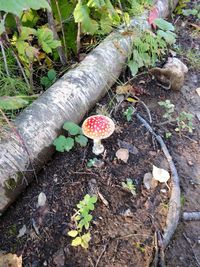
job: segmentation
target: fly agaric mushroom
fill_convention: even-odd
[[[82,129],[84,135],[91,139],[93,139],[94,144],[93,146],[93,150],[92,150],[95,155],[98,155],[104,152],[104,147],[101,143],[101,139],[105,139],[109,137],[114,131],[115,127],[114,123],[110,118],[103,115],[95,115],[89,117],[83,122]]]

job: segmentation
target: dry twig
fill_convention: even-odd
[[[200,212],[183,212],[183,216],[182,216],[184,221],[193,221],[200,220]]]

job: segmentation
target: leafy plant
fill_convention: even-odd
[[[128,178],[127,177],[126,182],[122,182],[122,187],[126,190],[131,192],[134,197],[136,194],[136,188],[132,180],[133,179]]]
[[[39,96],[37,95],[27,96],[23,95],[20,95],[16,96],[6,96],[0,97],[0,109],[7,111],[10,110],[17,110],[23,108],[27,106],[34,100]]]
[[[54,69],[52,69],[48,71],[47,76],[45,76],[41,77],[40,82],[45,88],[48,88],[49,87],[55,82],[56,78],[56,73]]]
[[[192,121],[194,116],[192,114],[188,113],[187,113],[183,111],[184,112],[181,112],[179,116],[176,119],[178,127],[174,130],[180,132],[184,130],[186,130],[190,133],[192,133],[194,128],[193,126],[193,122]]]
[[[63,130],[64,128],[68,133],[71,136],[66,137],[62,135],[55,139],[53,143],[56,148],[57,151],[62,152],[66,151],[69,152],[74,146],[76,141],[81,147],[85,147],[87,145],[88,139],[82,133],[82,129],[76,124],[72,122],[65,122],[63,126]],[[71,137],[72,136],[74,137]]]
[[[170,139],[172,137],[172,133],[170,132],[166,132],[165,135],[166,139]]]
[[[172,114],[173,114],[175,109],[175,105],[170,102],[172,101],[168,100],[164,100],[166,101],[162,101],[158,102],[159,105],[165,109],[165,113],[163,114],[163,118],[164,118],[170,121],[170,120],[174,119],[172,118]]]
[[[164,53],[167,48],[167,45],[171,45],[171,44],[175,43],[175,38],[176,36],[174,32],[174,26],[170,23],[160,18],[154,20],[154,24],[159,28],[156,33],[154,33],[150,31],[142,31],[139,35],[141,36],[136,37],[134,41],[134,43],[132,57],[129,59],[128,64],[129,67],[133,76],[135,76],[140,68],[143,67],[147,67],[155,65],[156,62],[159,57]]]
[[[68,234],[69,236],[74,238],[72,241],[71,245],[74,246],[80,246],[86,249],[89,247],[89,242],[91,238],[90,232],[82,233],[85,231],[83,230],[88,230],[90,226],[90,224],[93,218],[89,211],[94,211],[94,205],[97,201],[97,197],[95,196],[91,196],[87,194],[88,195],[85,195],[83,200],[80,201],[77,205],[78,209],[73,217],[73,218],[75,222],[75,228],[77,229],[69,231]]]
[[[95,163],[96,163],[98,159],[96,158],[92,158],[94,159],[89,159],[89,161],[87,163],[87,167],[89,168],[93,167]]]
[[[131,121],[133,115],[135,111],[135,109],[131,106],[132,107],[128,107],[123,113],[124,116],[126,116],[127,121]]]

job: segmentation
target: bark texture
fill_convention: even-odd
[[[95,103],[101,99],[106,93],[109,88],[114,84],[125,64],[128,56],[132,50],[133,37],[122,35],[118,32],[111,34],[98,46],[75,68],[68,72],[45,92],[42,96],[20,114],[14,123],[15,127],[15,131],[11,131],[7,139],[1,140],[0,147],[0,213],[2,213],[16,198],[33,178],[35,173],[39,171],[44,164],[49,160],[54,150],[51,144],[58,134],[64,122],[68,120],[78,123]],[[178,0],[171,0],[169,5],[168,0],[160,0],[155,2],[160,17],[166,17],[170,11],[177,4]],[[133,20],[133,24],[137,24],[145,28],[149,28],[146,14],[137,20]]]

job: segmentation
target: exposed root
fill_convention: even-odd
[[[169,152],[161,136],[157,135],[152,128],[146,121],[145,119],[140,116],[136,111],[135,115],[138,119],[145,127],[155,138],[160,145],[163,152],[169,164],[170,169],[171,173],[171,182],[172,186],[171,191],[171,195],[169,203],[169,208],[166,221],[166,227],[165,227],[162,239],[162,247],[160,244],[160,248],[162,248],[163,253],[168,244],[169,244],[170,240],[174,233],[178,224],[179,219],[180,215],[181,204],[180,203],[180,190],[179,179],[177,171],[175,165]],[[164,257],[165,256],[160,253],[160,257]]]

